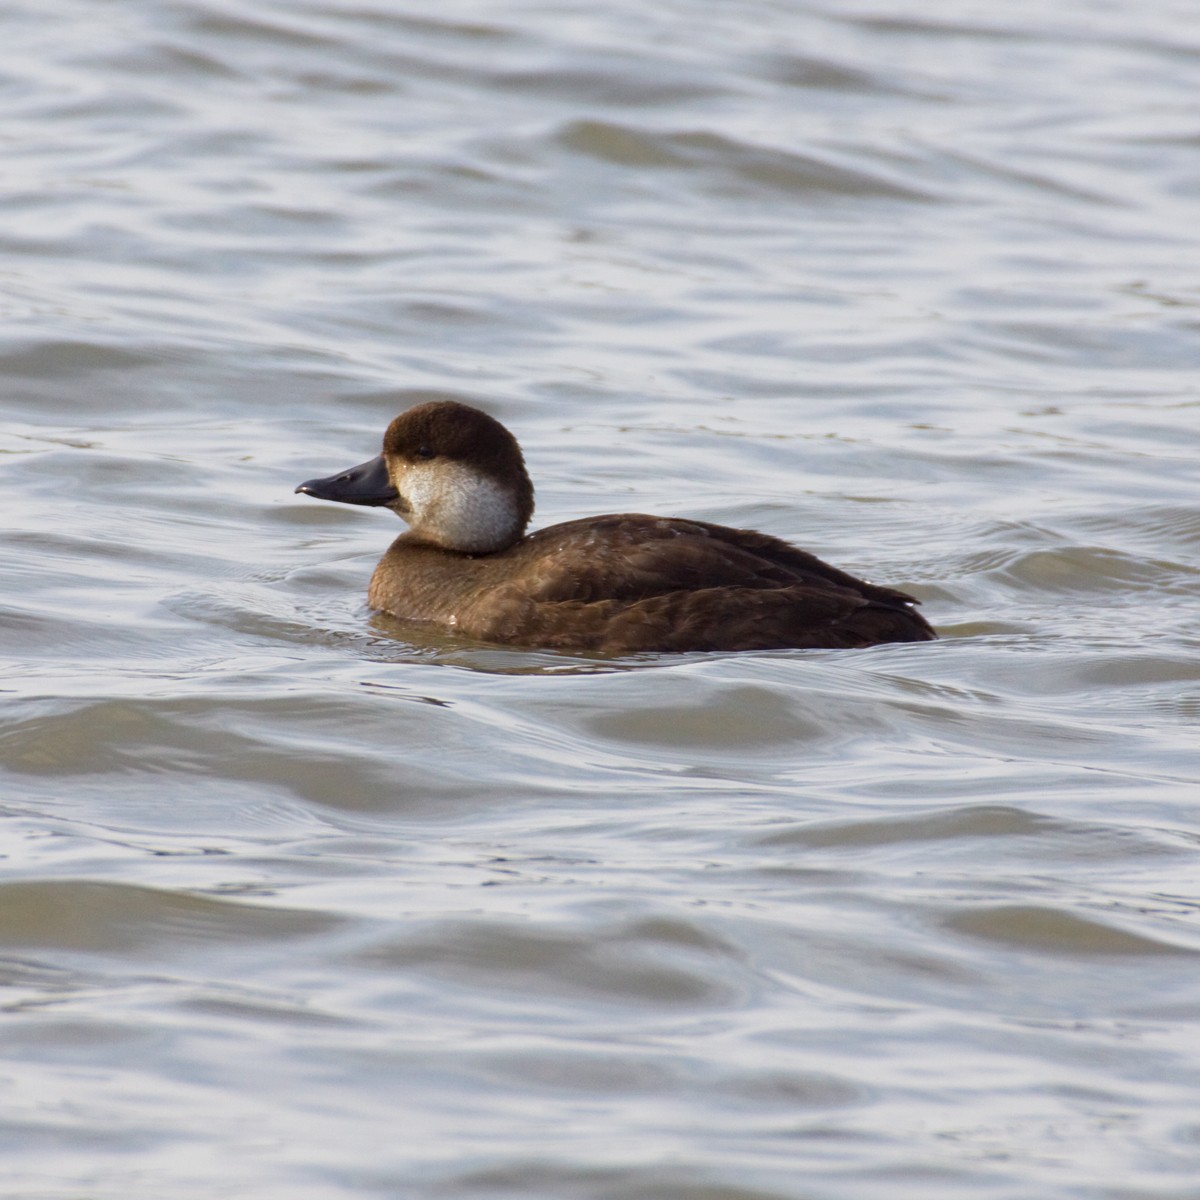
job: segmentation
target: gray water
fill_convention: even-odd
[[[1194,4],[859,2],[386,3],[382,0],[14,0],[5,10],[0,66],[4,714],[0,787],[0,1191],[23,1200],[318,1200],[366,1197],[646,1200],[846,1200],[951,1197],[1177,1200],[1200,1197],[1200,687],[1196,627],[1200,542],[1200,24]],[[538,486],[538,523],[632,509],[760,528],[920,597],[942,641],[851,652],[696,655],[605,662],[473,645],[370,614],[365,584],[397,521],[292,495],[295,483],[368,458],[392,415],[435,394],[483,405],[518,433]]]

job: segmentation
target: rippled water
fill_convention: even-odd
[[[24,1198],[501,1197],[698,1200],[967,1196],[1180,1200],[1200,1196],[1200,897],[1198,584],[1200,35],[1192,5],[881,3],[450,4],[19,1],[7,7],[1,67],[0,287],[4,497],[0,1132],[7,1195]],[[461,643],[369,614],[364,585],[397,522],[292,495],[296,482],[367,458],[395,412],[433,394],[483,404],[523,439],[545,523],[600,511],[661,511],[759,528],[920,596],[943,641],[863,651],[691,656],[600,662]]]

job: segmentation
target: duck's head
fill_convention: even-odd
[[[470,554],[490,553],[511,546],[522,537],[533,510],[533,490],[517,440],[503,425],[478,409],[452,401],[433,401],[411,409],[394,419],[385,433],[381,456],[330,477],[303,482],[295,492],[352,504],[388,507],[407,521],[418,539],[445,549]]]

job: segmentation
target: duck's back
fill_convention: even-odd
[[[863,582],[780,540],[763,534],[695,521],[622,514],[573,521],[538,531],[506,550],[483,556],[456,555],[420,544],[407,535],[398,538],[380,564],[372,583],[371,603],[402,617],[424,615],[479,640],[591,653],[853,647],[887,642],[931,640],[935,635],[905,593]]]

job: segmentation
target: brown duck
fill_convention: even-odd
[[[381,456],[334,476],[303,482],[295,491],[333,501],[390,508],[411,526],[395,539],[373,572],[367,600],[374,607],[406,620],[428,621],[480,641],[585,654],[861,647],[882,643],[932,640],[937,636],[906,593],[860,580],[773,536],[699,521],[632,514],[587,517],[525,534],[534,507],[533,488],[516,438],[494,418],[462,403],[436,401],[402,413],[387,427]]]

